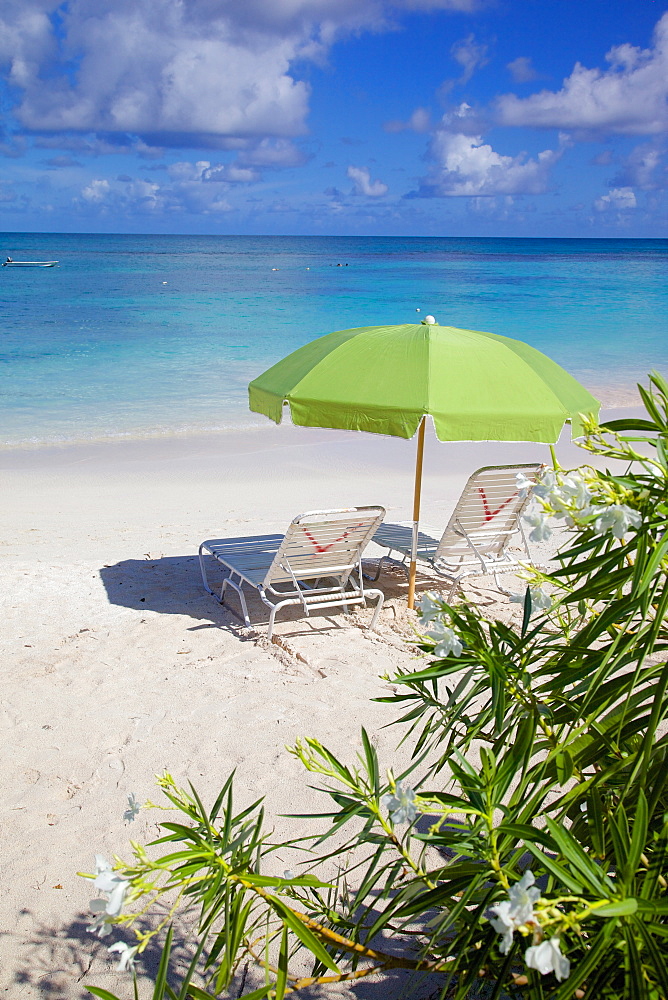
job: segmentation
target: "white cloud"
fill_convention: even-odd
[[[464,39],[454,44],[451,48],[451,54],[455,61],[459,63],[463,71],[461,76],[457,82],[462,85],[468,82],[476,70],[488,64],[489,60],[487,56],[488,49],[486,45],[476,42],[474,34],[471,33]]]
[[[521,56],[507,64],[507,68],[516,82],[521,83],[532,81],[538,78],[538,73],[534,68],[530,57]]]
[[[97,178],[84,187],[74,203],[76,209],[93,209],[101,215],[130,216],[143,213],[154,215],[160,213],[166,214],[185,213],[198,215],[217,214],[230,211],[232,207],[226,196],[232,185],[229,179],[221,179],[219,183],[209,183],[211,172],[217,170],[207,160],[194,163],[182,162],[169,166],[165,183],[120,175],[113,179]]]
[[[212,164],[208,159],[194,162],[188,161],[182,161],[168,165],[167,172],[171,180],[179,184],[200,183],[219,183],[224,182],[228,184],[253,182],[259,178],[257,171],[247,167],[240,167],[237,163],[223,164]]]
[[[431,127],[431,116],[429,110],[422,107],[418,107],[412,113],[407,122],[399,120],[392,120],[384,123],[383,127],[386,132],[393,133],[397,133],[410,130],[419,133],[428,132]]]
[[[159,144],[218,146],[222,137],[288,137],[303,133],[308,109],[309,85],[293,76],[295,59],[322,59],[332,41],[348,32],[391,28],[399,14],[411,10],[473,10],[482,0],[186,0],[71,0],[66,5],[54,0],[23,0],[5,5],[0,18],[0,66],[5,66],[9,82],[23,94],[14,113],[23,127],[38,132],[130,133]]]
[[[283,138],[273,139],[265,138],[260,141],[251,144],[239,153],[238,164],[261,167],[282,168],[301,166],[307,161],[307,156],[290,140]]]
[[[363,167],[357,167],[352,165],[347,168],[347,175],[354,183],[353,193],[373,198],[380,197],[386,194],[388,190],[388,186],[379,180],[371,181],[369,168]]]
[[[612,209],[617,210],[626,210],[636,208],[637,204],[634,191],[629,187],[624,187],[610,189],[608,193],[599,198],[594,202],[594,206],[597,211],[602,212]]]
[[[662,132],[668,128],[668,11],[655,26],[652,48],[643,49],[626,44],[614,47],[605,56],[610,66],[608,70],[589,69],[577,63],[560,91],[555,92],[544,90],[522,100],[513,94],[502,95],[495,104],[497,124],[546,128],[563,128],[600,133],[651,134]]]
[[[99,203],[104,201],[110,190],[110,183],[105,179],[94,179],[83,189],[81,193],[84,200],[90,203]]]
[[[635,147],[626,159],[619,171],[612,180],[612,184],[618,187],[633,187],[648,191],[663,189],[668,187],[668,168],[662,160],[664,149],[662,145],[658,145],[654,142],[648,142]]]
[[[476,70],[486,65],[489,61],[487,56],[488,48],[485,44],[477,43],[473,32],[465,38],[453,44],[450,50],[451,57],[462,67],[461,77],[448,79],[438,88],[437,95],[441,101],[445,101],[452,90],[457,86],[463,86],[470,80]]]
[[[430,145],[428,157],[437,163],[428,177],[423,180],[419,193],[424,196],[477,197],[487,196],[542,193],[548,189],[550,167],[562,156],[563,149],[541,151],[534,160],[522,153],[514,157],[500,154],[489,145],[483,142],[482,137],[440,129],[435,134]]]

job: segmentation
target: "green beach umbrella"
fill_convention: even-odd
[[[582,432],[580,413],[597,416],[601,404],[575,379],[551,359],[522,341],[494,334],[440,326],[430,316],[420,324],[360,328],[330,333],[296,350],[252,381],[249,386],[249,407],[280,424],[284,405],[288,404],[293,422],[298,425],[357,430],[409,438],[418,432],[413,525],[413,548],[409,576],[409,607],[413,607],[425,420],[428,415],[433,418],[436,434],[440,441],[528,441],[555,444],[566,421],[571,423],[573,437]]]

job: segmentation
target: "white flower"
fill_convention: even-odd
[[[550,608],[553,604],[551,597],[543,590],[541,586],[529,587],[531,602],[532,613],[538,610],[545,610]],[[511,603],[517,603],[524,604],[525,598],[525,593],[512,593],[510,597]]]
[[[419,612],[423,622],[429,622],[439,617],[442,613],[442,609],[439,603],[437,603],[437,599],[433,593],[427,592],[422,597]]]
[[[504,901],[491,908],[497,917],[490,918],[490,922],[495,931],[503,936],[499,947],[502,954],[506,955],[512,946],[513,938],[513,934],[516,926],[510,912],[512,904],[508,901]]]
[[[130,793],[128,796],[128,807],[123,814],[123,819],[127,822],[132,822],[141,810],[141,807],[135,797],[134,793]]]
[[[500,948],[502,954],[507,954],[512,944],[514,929],[530,923],[536,923],[532,904],[540,897],[540,889],[533,887],[535,879],[531,870],[527,870],[519,881],[509,889],[509,899],[490,908],[497,915],[489,920],[492,926],[502,937]]]
[[[570,961],[560,952],[560,939],[555,936],[537,945],[529,947],[525,954],[526,967],[535,969],[543,975],[554,971],[557,980],[561,981],[568,978],[570,970]]]
[[[540,898],[540,889],[534,886],[535,878],[531,870],[527,869],[521,879],[509,889],[509,895],[513,916],[518,926],[527,923],[534,918],[533,903]]]
[[[89,907],[93,917],[87,929],[88,933],[97,934],[101,939],[111,933],[112,926],[106,911],[107,901],[102,899],[98,898],[90,901]]]
[[[586,507],[592,495],[586,484],[583,474],[578,470],[573,470],[563,481],[561,485],[561,492],[573,501],[577,509],[581,510]]]
[[[409,823],[414,821],[418,813],[418,809],[416,803],[416,795],[414,790],[408,786],[402,788],[401,782],[397,782],[394,795],[389,793],[383,796],[381,802],[388,810],[390,819],[394,824]]]
[[[110,934],[113,918],[118,916],[121,912],[125,896],[129,887],[129,881],[112,870],[111,864],[101,855],[96,855],[96,876],[93,883],[96,889],[107,894],[109,899],[94,899],[90,901],[90,909],[94,916],[89,927],[89,932],[97,933],[100,938]]]
[[[531,541],[538,542],[548,540],[552,534],[552,530],[549,524],[549,516],[541,511],[525,515],[523,519],[526,523],[533,527],[529,537]]]
[[[521,497],[524,497],[534,488],[535,484],[534,480],[528,478],[523,472],[516,473],[516,479],[518,492]]]
[[[128,880],[120,875],[113,871],[111,864],[102,855],[96,855],[96,877],[93,883],[96,889],[109,895],[106,905],[106,913],[111,916],[118,916],[121,911],[124,899],[129,886]]]
[[[452,654],[457,657],[461,655],[463,648],[462,643],[453,629],[447,626],[442,621],[436,621],[431,628],[424,634],[437,642],[433,653],[438,656],[445,656]]]
[[[286,869],[283,874],[283,878],[286,880],[291,880],[295,878],[295,874],[292,870]]]
[[[638,528],[642,521],[641,514],[624,504],[613,504],[606,508],[604,512],[596,519],[594,526],[595,532],[601,534],[610,531],[618,539],[622,539],[630,527]]]
[[[530,588],[530,592],[532,607],[536,609],[543,610],[549,609],[553,603],[551,597],[539,586]]]
[[[109,953],[117,952],[120,956],[117,968],[120,971],[131,970],[134,966],[139,945],[131,947],[124,942],[119,941],[108,948]]]
[[[546,469],[534,487],[534,493],[541,498],[547,499],[555,488],[557,488],[557,478],[555,472],[550,469]]]

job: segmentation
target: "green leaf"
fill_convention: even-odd
[[[601,906],[597,906],[592,916],[614,917],[623,916],[628,916],[638,911],[638,903],[635,898],[630,897],[625,899],[614,901],[608,904]]]
[[[281,918],[312,954],[328,968],[339,975],[340,970],[315,933],[294,914],[292,910],[277,897],[269,896],[268,901]]]
[[[607,421],[601,425],[601,430],[609,430],[615,432],[630,430],[636,430],[652,432],[656,432],[656,423],[644,419],[634,418],[625,418],[621,419]]]
[[[165,940],[159,965],[152,1000],[163,1000],[164,995],[171,950],[173,931],[173,925],[170,924]]]
[[[574,767],[572,758],[568,750],[565,749],[558,752],[554,757],[557,775],[560,784],[564,785],[569,781],[573,774]]]
[[[649,818],[647,800],[642,789],[639,789],[632,831],[628,860],[629,881],[634,878],[640,863],[641,856],[644,851],[647,840]]]
[[[581,879],[576,879],[571,871],[542,851],[530,841],[526,840],[524,842],[526,847],[530,852],[556,880],[559,887],[564,886],[571,892],[578,895],[582,895],[583,891],[583,883]]]
[[[367,768],[371,784],[371,789],[374,794],[378,796],[379,790],[379,774],[377,753],[371,742],[365,729],[362,727],[361,732],[366,761]]]
[[[601,869],[585,852],[569,831],[559,824],[554,822],[550,817],[545,817],[546,825],[564,858],[574,867],[590,890],[598,894],[607,894],[613,886],[609,879]]]
[[[102,1000],[120,1000],[116,995],[105,989],[93,986],[83,984],[85,989]]]
[[[521,636],[524,637],[527,632],[530,620],[532,608],[532,600],[529,586],[527,586],[524,599],[523,608],[523,617],[521,629]]]
[[[283,1000],[287,983],[288,965],[288,937],[287,926],[284,926],[282,934],[278,960],[278,971],[275,984],[275,1000]]]

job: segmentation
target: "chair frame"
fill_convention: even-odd
[[[419,533],[425,547],[433,548],[433,557],[420,552],[418,545],[417,562],[427,565],[437,576],[451,581],[446,600],[451,600],[462,581],[470,576],[493,576],[497,589],[505,595],[512,596],[500,583],[498,574],[521,566],[520,560],[506,551],[511,539],[519,533],[529,564],[532,560],[521,518],[531,498],[531,488],[522,498],[519,488],[512,496],[516,501],[512,525],[501,529],[479,527],[467,530],[460,520],[471,490],[477,486],[477,478],[486,473],[524,473],[537,479],[543,466],[539,462],[518,465],[481,467],[470,476],[440,539],[424,532]],[[413,522],[403,522],[396,524],[383,524],[374,537],[375,544],[388,549],[388,553],[380,558],[375,576],[367,576],[373,583],[378,579],[384,563],[389,562],[399,565],[408,573],[407,561],[411,554],[411,541],[409,534]],[[458,552],[448,558],[446,538],[455,535],[464,543]],[[388,534],[394,529],[406,527],[406,544],[388,538]],[[402,558],[391,558],[392,552],[397,552]],[[490,521],[500,512],[500,508],[490,516]],[[491,544],[499,551],[489,551]]]
[[[370,627],[373,631],[385,598],[383,592],[375,588],[365,588],[362,570],[362,552],[381,523],[386,511],[379,505],[332,510],[310,511],[295,518],[284,535],[249,536],[245,538],[206,540],[199,546],[199,561],[204,589],[250,628],[251,623],[244,591],[244,584],[258,591],[261,600],[270,610],[267,637],[271,641],[276,613],[284,607],[301,605],[306,617],[315,609],[343,606],[346,614],[350,605],[366,605],[367,596],[377,599]],[[209,585],[204,557],[208,552],[226,571],[219,594]],[[238,551],[240,547],[257,560],[252,573],[240,563]],[[242,612],[241,616],[225,600],[228,587],[237,593]],[[347,525],[350,529],[336,538],[334,533]],[[321,546],[313,534],[324,532]]]

